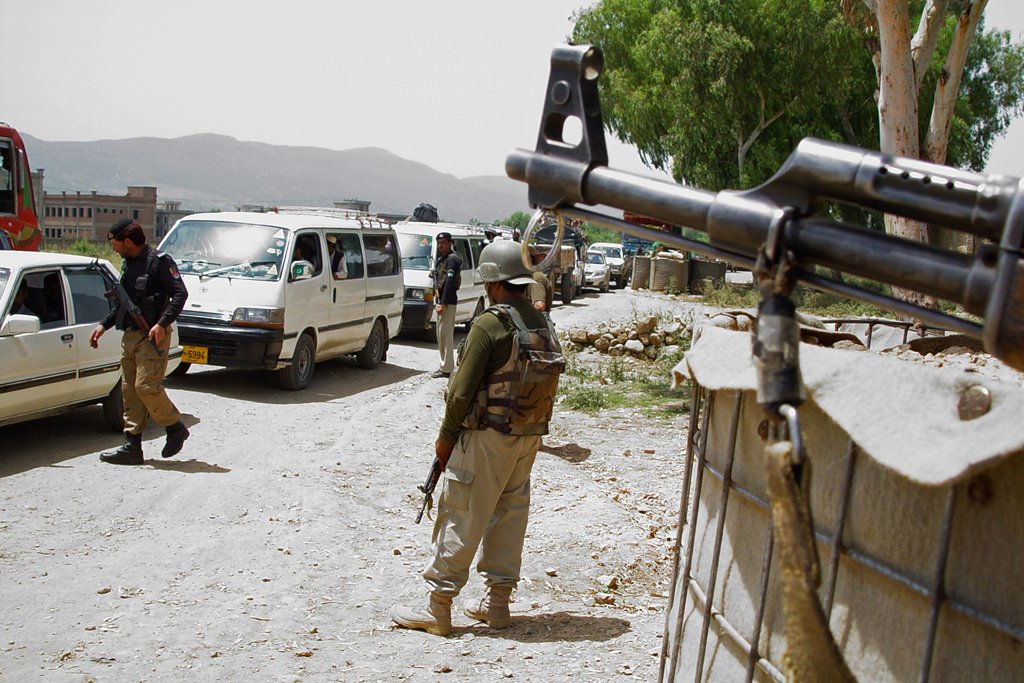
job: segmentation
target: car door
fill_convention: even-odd
[[[30,414],[70,404],[74,399],[78,380],[76,334],[66,321],[57,319],[42,323],[42,319],[49,316],[45,307],[44,283],[47,277],[60,276],[59,267],[22,272],[12,284],[17,288],[24,280],[30,293],[27,305],[41,320],[41,329],[36,332],[0,336],[0,414],[11,417]],[[13,312],[7,310],[3,312],[4,319]]]
[[[329,324],[339,339],[339,353],[346,353],[361,349],[365,342],[367,324],[365,320],[365,304],[366,282],[363,251],[359,236],[356,232],[332,232],[328,234],[336,238],[336,250],[340,251],[346,265],[347,276],[343,279],[333,279]]]
[[[68,330],[74,334],[78,358],[79,378],[76,394],[76,401],[99,399],[110,393],[120,379],[121,335],[113,330],[100,338],[96,350],[90,346],[89,339],[91,332],[113,307],[112,302],[103,295],[109,285],[98,265],[87,267],[64,267],[64,274],[70,298],[65,300],[70,303],[71,322]]]

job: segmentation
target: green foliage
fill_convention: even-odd
[[[100,258],[110,261],[116,268],[120,268],[123,259],[110,247],[108,242],[92,242],[81,238],[72,243],[58,241],[52,242],[44,242],[43,250],[52,253],[67,253]]]
[[[614,230],[601,226],[593,225],[589,223],[584,223],[581,228],[581,232],[585,237],[588,245],[600,242],[611,243],[621,243],[621,234]]]
[[[577,14],[573,42],[599,44],[605,53],[605,71],[599,83],[605,124],[621,140],[635,145],[646,163],[671,173],[677,180],[712,190],[751,187],[769,178],[782,164],[801,138],[811,136],[878,149],[877,78],[866,43],[878,38],[850,27],[840,12],[843,4],[828,0],[603,0]],[[977,34],[970,50],[951,131],[947,163],[982,169],[993,141],[1022,109],[1024,91],[1024,47],[1011,44],[1008,33]],[[922,91],[930,99],[944,62],[957,12],[951,11]],[[931,101],[922,101],[919,109],[926,123]],[[912,17],[919,16],[923,2],[911,2]],[[858,1],[852,9],[864,11]]]
[[[597,388],[579,385],[573,385],[564,395],[562,403],[563,406],[570,409],[588,413],[595,413],[607,407],[608,403],[606,393]]]
[[[532,214],[521,211],[516,211],[508,217],[502,220],[496,222],[496,225],[505,226],[512,228],[517,229],[521,232],[525,231]]]

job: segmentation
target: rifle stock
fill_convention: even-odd
[[[127,314],[134,324],[142,333],[148,337],[151,327],[143,315],[141,310],[138,306],[130,297],[120,281],[114,279],[111,285],[111,289],[104,292],[104,296],[109,299],[113,299],[118,308],[124,307]],[[156,343],[150,338],[150,342],[156,350],[158,356],[162,357],[162,352]]]
[[[986,175],[810,138],[802,141],[774,177],[753,190],[710,192],[608,168],[596,81],[604,62],[598,47],[591,46],[560,46],[552,52],[550,77],[536,150],[515,150],[505,160],[508,177],[528,183],[530,205],[724,260],[750,269],[771,236],[795,256],[798,280],[829,292],[864,301],[928,323],[980,338],[986,349],[1020,371],[1024,369],[1024,180],[997,175]],[[972,256],[834,220],[818,210],[828,201],[879,211],[974,235],[985,241]],[[983,320],[981,324],[814,274],[816,265],[949,301]],[[578,205],[603,205],[707,233],[708,243],[646,228]],[[582,140],[574,146],[563,139],[564,122],[571,117],[584,122]]]

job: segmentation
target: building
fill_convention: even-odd
[[[94,191],[85,193],[79,192],[43,193],[43,212],[40,216],[45,238],[69,241],[81,239],[92,241],[105,240],[107,232],[112,224],[124,218],[130,218],[140,223],[149,241],[156,239],[157,188],[145,186],[127,186],[127,195],[103,195]]]
[[[180,218],[195,212],[181,209],[181,202],[168,200],[157,204],[156,210],[155,227],[155,235],[156,241],[160,241]]]

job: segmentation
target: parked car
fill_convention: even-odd
[[[594,243],[589,247],[588,251],[598,251],[604,254],[610,267],[611,277],[615,282],[617,288],[624,288],[627,284],[632,273],[632,256],[627,254],[623,245],[615,243]]]
[[[458,304],[456,308],[456,323],[468,325],[486,309],[486,297],[482,280],[477,269],[480,254],[484,246],[485,232],[481,227],[439,222],[402,222],[394,225],[401,246],[404,285],[404,301],[402,317],[402,331],[421,331],[430,341],[436,341],[436,316],[433,298],[434,292],[432,270],[436,262],[436,235],[440,232],[451,232],[453,249],[462,259],[461,285],[458,292]]]
[[[597,288],[602,292],[609,292],[611,270],[604,254],[599,251],[587,251],[587,260],[584,267],[585,286]]]
[[[181,375],[194,363],[240,368],[275,370],[281,386],[292,391],[306,388],[312,379],[316,362],[353,354],[359,367],[372,370],[385,360],[390,340],[399,333],[402,313],[402,270],[397,236],[387,223],[355,212],[291,208],[269,213],[231,212],[192,214],[179,220],[160,244],[160,249],[174,257],[190,294],[187,306],[178,321],[183,353]],[[343,279],[333,276],[343,268],[332,265],[331,249],[341,252],[345,274]]]
[[[113,430],[123,429],[123,401],[121,391],[120,334],[108,333],[100,338],[98,350],[89,346],[90,332],[111,309],[112,304],[104,295],[118,275],[111,263],[101,259],[55,253],[0,250],[0,426],[55,414],[81,406],[102,403],[105,421]],[[182,353],[177,343],[176,326],[172,326],[168,373],[176,368]]]

